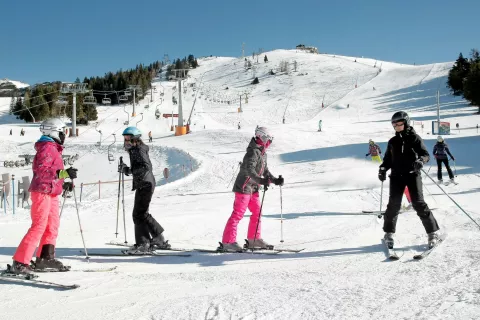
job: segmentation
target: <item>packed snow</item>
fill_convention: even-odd
[[[380,209],[380,183],[377,178],[378,165],[365,158],[371,138],[384,150],[393,133],[389,117],[398,110],[408,111],[431,153],[437,136],[431,134],[432,120],[436,120],[436,92],[440,91],[441,120],[451,123],[451,135],[444,136],[456,160],[454,169],[459,185],[441,186],[479,224],[480,161],[477,108],[449,94],[445,82],[452,62],[413,66],[362,58],[306,53],[293,50],[267,51],[268,63],[263,63],[263,55],[246,71],[244,58],[211,57],[198,60],[200,65],[183,84],[183,114],[186,122],[191,112],[191,134],[175,137],[171,130],[172,118],[155,118],[156,108],[162,113],[178,113],[171,96],[178,97],[178,82],[157,81],[153,83],[155,90],[136,106],[137,116],[129,120],[143,131],[145,142],[151,129],[154,141],[149,144],[157,184],[150,211],[165,229],[165,235],[174,247],[216,249],[233,204],[232,182],[256,125],[267,125],[275,136],[269,152],[269,171],[286,179],[282,189],[273,185],[265,194],[262,216],[262,238],[278,247],[306,249],[301,252],[272,255],[191,253],[191,257],[92,257],[88,262],[80,252],[83,247],[74,199],[66,198],[56,250],[57,257],[72,267],[72,272],[40,274],[41,280],[80,285],[78,289],[68,291],[37,284],[16,283],[0,278],[0,319],[186,319],[477,319],[480,312],[480,230],[428,177],[424,177],[424,195],[447,238],[426,260],[413,261],[413,255],[425,249],[427,238],[420,220],[412,210],[404,212],[399,216],[396,241],[401,260],[388,262],[382,242],[382,221],[361,211]],[[133,244],[133,223],[131,217],[134,196],[130,181],[125,182],[126,236],[124,232],[121,206],[117,238],[116,233],[118,183],[97,183],[118,180],[117,162],[121,155],[128,164],[128,155],[122,149],[121,133],[132,104],[124,106],[99,107],[98,125],[80,126],[80,137],[67,139],[64,154],[79,155],[73,166],[79,169],[76,192],[79,212],[87,249],[91,252],[120,250],[105,244],[113,240]],[[40,136],[37,124],[25,124],[4,113],[0,117],[0,162],[18,159],[20,154],[34,154],[33,144]],[[11,198],[7,210],[0,208],[0,264],[6,267],[30,224],[29,208],[11,208]],[[4,169],[0,172],[14,174],[18,178],[31,175],[31,166]],[[241,243],[246,236],[249,212],[239,225],[237,240]],[[115,266],[115,271],[96,273],[75,271]],[[432,160],[424,169],[436,181],[436,166]],[[388,180],[383,191],[383,210],[388,202]],[[289,61],[289,72],[280,72],[280,61]],[[10,100],[1,99],[0,110],[8,110]],[[170,168],[168,181],[163,175],[164,168]],[[318,132],[318,120],[323,120],[322,132]],[[251,85],[255,75],[260,84]],[[20,136],[21,127],[26,130],[25,136]],[[116,158],[109,163],[108,153]]]

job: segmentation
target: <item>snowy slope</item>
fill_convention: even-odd
[[[424,195],[448,238],[428,259],[415,263],[411,256],[425,247],[426,234],[415,212],[402,213],[397,226],[397,239],[402,257],[399,262],[387,262],[380,242],[383,232],[375,217],[361,214],[362,209],[379,209],[381,190],[377,175],[378,166],[365,159],[368,139],[373,138],[384,149],[393,132],[389,120],[394,111],[404,110],[425,127],[415,126],[431,151],[434,141],[428,129],[436,118],[436,90],[441,92],[442,119],[461,125],[447,139],[455,156],[459,185],[444,187],[473,218],[480,220],[476,198],[480,189],[478,155],[472,146],[479,143],[476,109],[460,99],[449,96],[444,84],[451,63],[414,66],[379,61],[383,72],[374,67],[375,60],[326,55],[313,55],[285,50],[266,52],[269,62],[265,64],[261,55],[255,72],[261,82],[253,87],[251,70],[245,72],[242,59],[214,57],[199,60],[200,68],[191,71],[183,101],[184,114],[187,120],[196,93],[197,99],[192,115],[192,134],[175,138],[170,130],[171,119],[154,119],[155,108],[164,113],[177,112],[171,98],[178,95],[177,82],[155,82],[156,91],[137,106],[137,116],[130,122],[139,126],[146,133],[152,131],[151,155],[158,180],[150,211],[166,229],[165,234],[174,246],[189,248],[216,248],[234,201],[230,181],[235,174],[256,124],[268,124],[275,136],[269,155],[269,170],[286,178],[280,199],[280,188],[272,186],[265,194],[262,229],[263,238],[276,245],[305,249],[302,253],[271,256],[240,254],[226,255],[195,253],[190,257],[146,257],[92,258],[88,264],[78,252],[82,245],[73,199],[67,199],[57,245],[57,255],[74,269],[117,266],[117,271],[106,273],[87,273],[41,274],[43,280],[80,284],[80,288],[73,291],[59,291],[37,286],[17,285],[0,280],[2,317],[20,319],[38,318],[61,319],[287,319],[476,319],[480,311],[480,280],[478,228],[426,177]],[[67,140],[65,154],[79,153],[80,159],[74,164],[79,170],[78,184],[116,179],[116,162],[108,163],[106,146],[113,142],[113,132],[118,136],[113,155],[128,158],[121,148],[120,135],[127,117],[123,107],[101,107],[97,129],[102,130],[102,148],[94,145],[101,138],[94,125],[80,128],[80,137]],[[96,186],[85,187],[79,207],[84,236],[90,251],[106,250],[105,243],[115,239],[117,212],[117,184],[102,186],[101,200]],[[0,264],[7,264],[30,223],[28,209],[17,209],[16,214],[0,212]],[[27,136],[0,136],[1,156],[15,158],[21,152],[33,152],[32,144],[38,136],[37,125],[26,125]],[[298,72],[265,76],[282,61],[298,61]],[[133,242],[133,224],[130,217],[134,195],[126,188],[127,240]],[[213,96],[224,102],[246,92],[250,95],[248,104],[242,104],[243,113],[236,112],[239,103],[214,103]],[[242,242],[246,234],[249,213],[239,225],[237,241]],[[164,167],[171,168],[173,180],[166,183],[161,174]],[[11,170],[2,170],[20,175],[30,174],[28,168]],[[0,130],[7,133],[10,128],[19,129],[17,124],[2,124]],[[124,240],[121,210],[118,241]],[[383,191],[383,209],[388,199],[388,182]],[[424,169],[436,180],[436,167]],[[323,119],[323,132],[317,132],[318,119]],[[281,245],[280,218],[284,219]],[[196,92],[188,85],[195,82]],[[320,105],[325,94],[324,109]]]

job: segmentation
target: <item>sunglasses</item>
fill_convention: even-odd
[[[392,122],[392,126],[395,127],[399,127],[404,125],[405,124],[404,121],[399,121],[395,122]]]

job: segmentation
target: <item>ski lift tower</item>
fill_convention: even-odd
[[[188,73],[189,69],[175,69],[171,70],[175,73],[175,78],[177,79],[178,83],[178,94],[179,98],[178,103],[178,124],[175,133],[176,136],[183,135],[187,134],[186,125],[185,127],[183,121],[182,100],[182,80],[186,79],[187,71]]]
[[[81,94],[85,94],[91,91],[87,89],[87,84],[85,83],[62,83],[61,85],[60,92],[63,94],[67,94],[72,93],[73,95],[72,116],[72,128],[71,135],[72,137],[76,137],[76,95],[77,93]]]
[[[134,117],[136,116],[135,107],[135,95],[136,91],[141,89],[142,88],[138,85],[129,85],[128,88],[128,90],[133,91],[133,106],[132,117]]]

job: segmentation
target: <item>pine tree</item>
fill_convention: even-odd
[[[470,70],[463,84],[463,90],[464,98],[469,101],[473,105],[479,106],[479,114],[480,112],[480,59],[477,58],[478,62],[475,62],[470,65]],[[473,60],[473,55],[472,58]]]
[[[463,86],[464,80],[467,76],[469,72],[470,68],[470,62],[462,56],[461,52],[453,67],[449,72],[447,83],[447,87],[449,87],[455,96],[459,96],[463,94]]]

